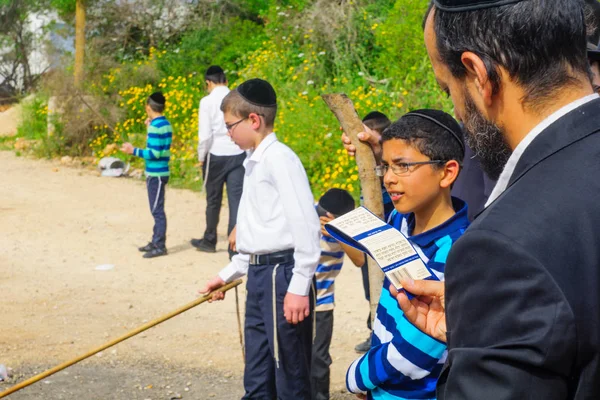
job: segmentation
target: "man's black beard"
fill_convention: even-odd
[[[504,138],[501,129],[496,125],[486,120],[477,108],[469,94],[465,89],[465,114],[463,122],[466,135],[465,139],[467,143],[479,159],[483,171],[487,174],[490,179],[494,180],[498,179],[512,153],[511,149]]]

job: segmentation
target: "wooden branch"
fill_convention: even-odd
[[[372,150],[370,146],[360,141],[357,134],[364,131],[363,124],[356,111],[351,100],[344,94],[324,94],[322,98],[339,121],[343,130],[356,148],[355,155],[364,203],[365,207],[378,216],[383,219],[384,215],[381,181],[375,174],[376,161]],[[380,267],[369,257],[367,257],[370,295],[371,319],[373,323],[383,283],[384,275]]]

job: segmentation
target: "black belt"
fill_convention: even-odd
[[[288,263],[294,261],[294,251],[295,250],[291,249],[267,254],[251,254],[249,264],[252,265],[272,265]]]

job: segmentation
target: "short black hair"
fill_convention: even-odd
[[[223,69],[219,66],[210,66],[207,70],[205,74],[205,81],[209,81],[214,83],[217,84],[225,84],[227,81],[225,73]]]
[[[362,120],[363,124],[369,128],[381,134],[386,128],[390,126],[391,122],[389,118],[383,113],[378,111],[372,111],[367,114]]]
[[[399,139],[405,141],[431,160],[440,160],[446,162],[452,160],[456,160],[462,165],[464,154],[464,136],[461,127],[453,117],[443,111],[430,109],[420,109],[406,114],[398,120],[393,123],[383,132],[382,141],[384,142],[395,139]],[[419,114],[427,116],[427,118],[419,116]],[[435,119],[438,123],[432,121],[431,119]]]
[[[534,108],[550,100],[551,96],[558,89],[577,82],[576,73],[590,75],[586,54],[586,29],[582,0],[528,0],[501,6],[465,12],[446,12],[435,8],[434,27],[437,38],[437,48],[442,62],[446,64],[454,77],[463,78],[467,72],[461,61],[462,52],[470,51],[478,55],[484,62],[495,94],[499,90],[500,82],[499,67],[505,68],[511,78],[525,90],[524,105]]]
[[[147,102],[148,106],[155,112],[162,114],[164,112],[166,105],[166,100],[162,92],[154,92],[148,97]]]

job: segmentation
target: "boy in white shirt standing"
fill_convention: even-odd
[[[242,399],[311,399],[310,371],[313,330],[313,294],[311,290],[314,275],[320,256],[320,225],[306,173],[297,155],[289,148],[277,140],[273,130],[277,108],[275,91],[267,81],[252,79],[243,83],[225,97],[222,106],[229,135],[243,150],[251,150],[245,162],[244,187],[237,222],[237,252],[230,264],[204,286],[201,294],[215,289],[248,273],[245,324],[245,344],[246,358],[244,378],[245,395]],[[214,293],[213,300],[223,300],[224,293]]]
[[[202,239],[192,239],[191,244],[199,250],[206,252],[216,252],[217,228],[222,203],[223,191],[223,186],[226,185],[229,208],[228,236],[234,229],[243,186],[244,169],[243,165],[246,155],[228,136],[222,112],[220,108],[223,98],[229,93],[226,76],[222,68],[218,66],[210,66],[204,75],[209,95],[201,99],[199,109],[199,128],[198,159],[201,166],[204,179],[207,199],[206,214],[206,228]],[[233,248],[229,248],[230,258],[233,254]]]

